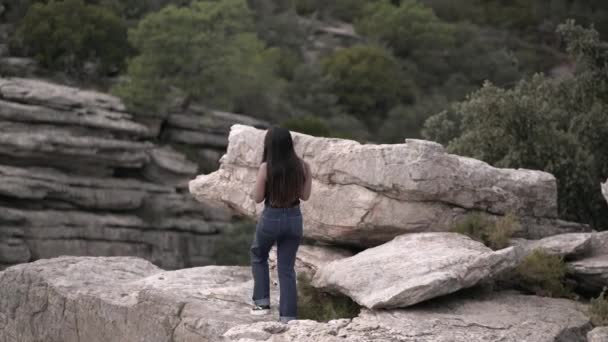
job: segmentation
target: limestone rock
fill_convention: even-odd
[[[587,334],[587,342],[608,342],[608,327],[599,327],[594,329]]]
[[[0,78],[0,97],[6,101],[45,106],[50,108],[62,110],[71,110],[75,108],[96,108],[119,112],[125,112],[125,105],[116,97],[110,95],[92,91],[83,90],[51,83],[42,80],[19,78]]]
[[[402,235],[383,245],[366,250],[352,257],[332,262],[320,268],[313,279],[313,286],[322,289],[341,293],[348,296],[361,305],[371,309],[406,307],[433,298],[455,292],[461,289],[470,287],[489,279],[516,265],[515,250],[510,248],[494,252],[482,244],[462,235],[454,233],[422,233]]]
[[[552,175],[537,171],[497,169],[482,162],[445,153],[440,145],[428,142],[414,141],[398,145],[363,145],[347,140],[319,138],[298,134],[293,134],[298,154],[310,163],[313,174],[313,193],[310,200],[302,204],[305,220],[305,237],[321,241],[366,247],[378,245],[404,233],[438,231],[448,231],[471,210],[485,210],[496,213],[517,212],[522,214],[523,237],[538,238],[559,233],[586,230],[587,226],[554,220],[556,204],[555,181]],[[190,182],[190,190],[197,199],[222,202],[244,215],[254,218],[258,216],[262,208],[251,199],[257,169],[262,155],[263,131],[236,124],[230,134],[228,152],[222,157],[220,169],[212,174],[200,176]]]
[[[231,125],[238,124],[243,124],[260,128],[269,126],[269,123],[243,115],[207,109],[196,106],[191,106],[186,113],[182,113],[170,114],[167,119],[167,124],[171,127],[203,132],[216,133],[229,133]]]
[[[23,255],[16,260],[14,256],[2,259],[2,263],[9,264],[33,260],[55,257],[59,255],[100,256],[128,255],[141,257],[170,269],[212,264],[217,246],[223,237],[220,233],[230,225],[230,221],[221,221],[222,212],[228,215],[226,211],[218,210],[216,216],[202,216],[207,212],[216,212],[211,207],[206,209],[202,204],[173,197],[165,198],[156,199],[166,208],[162,202],[166,200],[175,203],[175,209],[157,212],[158,217],[139,217],[132,214],[115,214],[88,212],[73,210],[30,209],[24,210],[4,207],[0,207],[0,231],[12,227],[19,227],[17,237],[4,237],[0,233],[0,250],[6,250],[9,245],[12,255]],[[200,208],[198,215],[189,214],[189,210],[194,210]]]
[[[576,281],[580,290],[592,293],[599,293],[604,287],[608,286],[608,232],[597,232],[592,234],[591,239],[591,244],[589,252],[585,256],[585,258],[580,259],[567,263],[570,276]]]
[[[0,340],[10,342],[59,341],[117,342],[132,341],[160,342],[173,341],[177,342],[218,341],[225,331],[238,324],[253,323],[265,318],[249,314],[251,288],[252,284],[250,270],[245,267],[221,267],[213,266],[175,271],[164,271],[143,260],[132,258],[86,258],[63,257],[10,267],[0,274],[0,333]]]
[[[221,149],[225,149],[229,143],[225,134],[201,132],[197,131],[176,129],[170,128],[165,130],[162,137],[167,141],[174,143],[178,143],[193,146],[198,146],[211,147]]]
[[[321,182],[341,185],[356,184],[387,196],[404,201],[435,201],[470,209],[477,209],[499,214],[515,213],[541,217],[556,217],[557,213],[555,177],[541,171],[503,169],[495,168],[481,161],[449,154],[438,144],[432,142],[417,140],[407,140],[406,144],[382,145],[362,145],[354,141],[324,138],[317,138],[306,135],[294,133],[294,143],[298,154],[310,163],[313,176]],[[229,139],[230,145],[223,163],[257,169],[261,160],[262,154],[264,131],[236,124],[231,131]]]
[[[150,153],[150,162],[143,168],[143,174],[148,180],[170,185],[179,185],[186,184],[191,177],[196,174],[198,168],[196,164],[190,161],[182,154],[178,152],[169,146],[160,147],[152,149]]]
[[[398,310],[363,311],[360,316],[351,321],[347,320],[339,320],[323,323],[308,321],[294,321],[286,325],[268,322],[237,326],[224,333],[225,341],[244,342],[262,341],[285,342],[291,341],[306,342],[336,342],[340,341],[359,342],[456,342],[484,341],[519,342],[525,341],[544,342],[586,342],[585,334],[591,327],[583,306],[573,301],[523,295],[512,292],[501,292],[480,296],[462,296],[444,298],[410,308]]]
[[[119,179],[106,177],[100,178],[70,175],[55,169],[45,168],[20,168],[0,165],[0,175],[3,180],[0,184],[0,194],[17,199],[31,201],[59,201],[70,204],[75,207],[86,209],[123,211],[137,209],[141,207],[145,198],[151,194],[158,193],[172,193],[175,189],[160,186],[131,179]]]
[[[29,161],[34,164],[42,164],[67,168],[78,168],[80,163],[93,167],[107,166],[111,167],[138,168],[143,166],[148,160],[148,150],[153,146],[149,143],[121,140],[110,137],[104,137],[83,128],[37,125],[34,130],[30,125],[16,123],[2,122],[0,126],[0,155]]]
[[[351,252],[347,250],[330,246],[323,246],[301,245],[296,256],[295,268],[298,275],[303,274],[310,278],[312,278],[318,269],[333,261],[340,260],[352,256]],[[275,248],[274,246],[269,255],[270,270],[275,270],[277,266],[276,246]]]
[[[602,290],[603,288],[608,286],[608,254],[605,254],[571,262],[567,264],[571,275],[577,282],[579,286],[583,291],[598,292]]]
[[[151,137],[156,134],[155,130],[143,124],[134,121],[130,114],[119,112],[115,112],[102,108],[92,107],[94,108],[74,108],[69,111],[54,109],[37,105],[30,105],[0,100],[0,118],[11,121],[41,124],[71,125],[99,129],[118,134],[124,134],[133,137]]]
[[[561,234],[552,236],[539,240],[530,240],[520,239],[512,240],[512,244],[520,247],[524,249],[526,254],[538,249],[542,250],[548,254],[566,257],[573,257],[583,255],[589,252],[591,248],[593,233],[570,233],[568,234]]]

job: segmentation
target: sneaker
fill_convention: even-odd
[[[266,315],[270,313],[270,306],[266,305],[254,305],[252,309],[250,310],[250,314],[255,315]]]

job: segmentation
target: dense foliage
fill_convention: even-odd
[[[0,20],[12,31],[11,54],[37,58],[46,68],[76,76],[121,76],[115,91],[136,111],[165,112],[168,107],[199,102],[207,106],[249,114],[316,135],[328,135],[378,142],[401,142],[407,138],[425,137],[447,144],[452,151],[478,158],[498,166],[540,169],[554,173],[558,179],[561,217],[592,223],[598,229],[608,228],[608,209],[599,194],[598,185],[608,174],[608,134],[605,42],[608,32],[608,2],[599,0],[267,0],[0,0]],[[570,17],[589,30],[571,24],[556,28]]]
[[[599,228],[608,226],[608,209],[601,195],[599,185],[608,175],[608,102],[608,44],[600,40],[596,31],[579,27],[570,22],[558,28],[566,42],[568,50],[576,60],[579,68],[575,76],[561,81],[538,75],[519,83],[512,89],[504,89],[488,83],[464,102],[455,105],[450,109],[428,120],[426,134],[428,138],[448,144],[451,151],[483,160],[501,167],[524,168],[544,170],[554,174],[558,181],[560,216],[574,220],[588,222]]]
[[[226,0],[217,2],[194,2],[188,7],[169,6],[158,12],[151,14],[141,21],[129,34],[130,41],[139,53],[128,63],[127,81],[117,87],[116,92],[135,108],[158,111],[171,101],[171,95],[176,93],[184,96],[191,101],[204,102],[208,105],[233,111],[240,101],[250,100],[262,102],[266,100],[271,101],[271,88],[277,84],[274,74],[278,56],[276,50],[270,49],[252,32],[254,28],[253,15],[243,0]],[[252,113],[260,115],[265,113]]]
[[[94,63],[101,73],[120,69],[129,50],[127,39],[126,25],[116,14],[104,7],[86,4],[83,0],[66,0],[62,1],[52,1],[46,4],[36,3],[29,10],[21,22],[18,33],[19,38],[28,54],[35,56],[43,66],[53,69],[58,69],[76,75],[82,72],[86,62]]]

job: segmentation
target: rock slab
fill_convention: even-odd
[[[205,342],[218,341],[224,332],[237,324],[252,323],[260,320],[259,316],[249,316],[249,306],[252,283],[249,269],[244,267],[224,267],[212,266],[174,271],[164,271],[142,259],[121,257],[107,258],[88,258],[63,257],[14,266],[0,273],[0,331],[0,342],[75,342],[79,341],[98,342]]]
[[[591,326],[585,314],[585,308],[573,301],[522,295],[514,292],[500,292],[487,295],[443,299],[401,310],[377,311],[364,310],[359,317],[352,320],[338,320],[327,323],[321,323],[310,321],[295,321],[285,325],[267,322],[234,327],[224,334],[225,341],[242,342],[264,341],[281,342],[295,341],[304,342],[467,342],[475,341],[494,342],[586,342],[585,335]]]
[[[460,234],[452,233],[421,233],[402,235],[383,245],[366,250],[352,257],[332,262],[320,268],[313,278],[313,285],[318,288],[341,293],[348,296],[361,305],[371,309],[381,309],[405,307],[467,288],[489,279],[508,269],[516,266],[515,249],[509,248],[495,252],[480,243]]]

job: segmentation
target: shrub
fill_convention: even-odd
[[[518,286],[537,295],[552,297],[572,297],[572,291],[564,285],[567,268],[561,257],[549,254],[541,250],[535,250],[525,258],[515,271]]]
[[[332,93],[338,97],[338,102],[346,112],[373,126],[387,114],[388,110],[405,98],[407,98],[410,91],[407,86],[406,79],[398,62],[387,50],[372,46],[357,45],[349,48],[345,48],[335,52],[323,61],[324,73],[329,77]]]
[[[186,7],[169,6],[142,19],[137,26],[129,32],[129,40],[140,53],[128,63],[128,69],[126,81],[113,89],[134,111],[163,111],[172,90],[177,89],[193,102],[204,101],[206,105],[226,110],[247,109],[248,113],[262,113],[267,111],[280,84],[275,74],[279,55],[277,49],[269,49],[256,37],[253,13],[249,9],[245,0],[226,0],[222,1],[196,1]]]
[[[489,83],[449,111],[430,118],[426,124],[425,137],[431,140],[449,141],[448,148],[450,152],[483,160],[498,167],[535,169],[552,173],[557,178],[559,213],[561,218],[590,224],[597,229],[603,229],[608,221],[608,209],[598,186],[608,172],[608,133],[608,44],[601,41],[596,31],[579,27],[570,22],[559,27],[572,59],[576,59],[577,71],[574,77],[557,80],[538,75],[522,81],[511,89],[504,89]]]
[[[589,313],[592,324],[596,326],[608,326],[608,298],[605,297],[606,291],[605,287],[601,294],[597,298],[593,298],[590,300]]]
[[[303,275],[298,275],[298,313],[299,319],[307,319],[324,322],[336,319],[347,318],[352,318],[357,317],[360,311],[360,307],[348,297],[344,296],[332,295],[321,291],[313,287],[309,278]]]
[[[520,229],[519,223],[514,215],[509,214],[493,222],[483,215],[479,213],[474,213],[469,215],[455,225],[452,231],[458,233],[466,235],[473,239],[483,243],[494,250],[498,250],[509,246],[509,241],[513,234]]]
[[[213,260],[216,265],[234,265],[245,266],[250,265],[250,247],[255,231],[255,223],[248,221],[243,221],[232,225],[223,232],[215,244],[213,244],[214,252],[212,255]]]
[[[45,67],[75,75],[81,74],[87,61],[96,64],[99,68],[98,72],[102,74],[122,68],[126,57],[130,50],[127,38],[127,28],[125,22],[109,9],[99,6],[86,4],[83,0],[65,0],[63,1],[51,1],[47,3],[36,3],[31,6],[20,24],[17,35],[18,45],[22,46],[26,54],[33,56]]]

